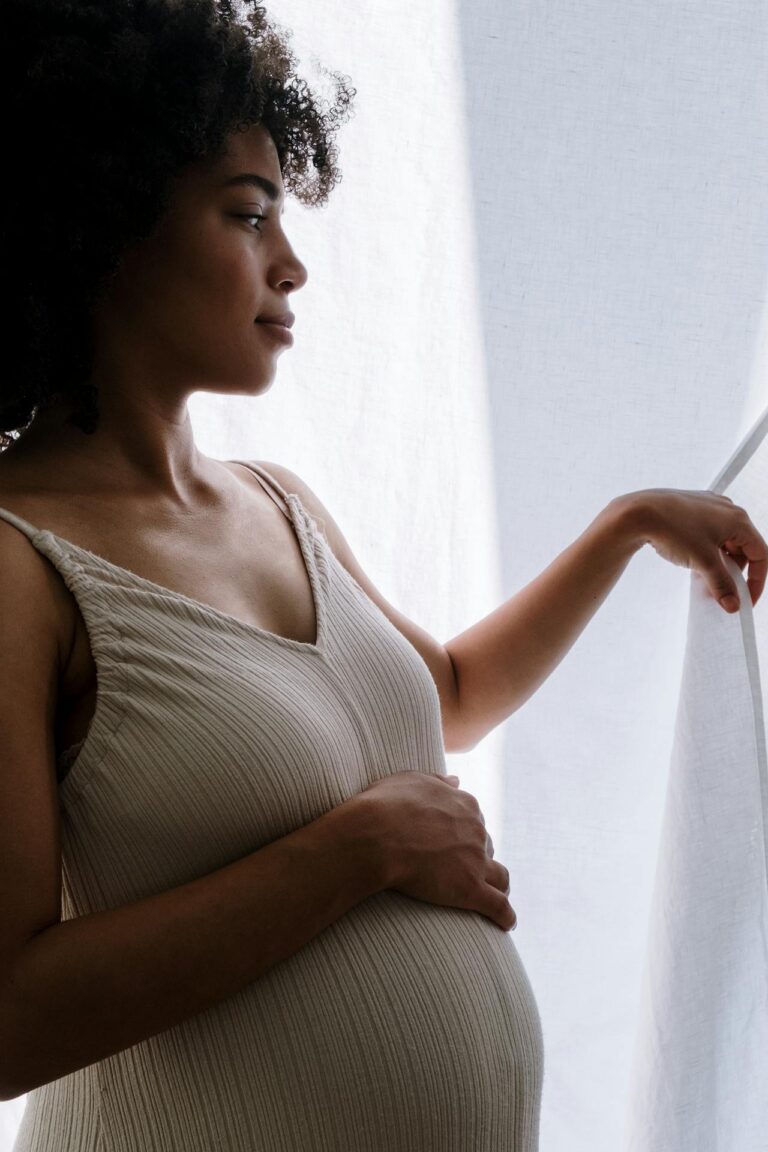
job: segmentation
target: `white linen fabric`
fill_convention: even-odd
[[[687,642],[652,907],[625,1143],[625,1152],[764,1152],[768,1147],[768,773],[766,762],[766,688],[759,671],[768,667],[768,615],[761,600],[753,613],[746,582],[734,560],[726,560],[739,588],[739,614],[727,615],[710,593],[700,573],[692,572]],[[756,524],[768,525],[768,409],[709,487],[745,507]]]

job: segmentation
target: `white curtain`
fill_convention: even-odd
[[[746,583],[736,563],[727,561],[739,588],[740,614],[728,617],[710,595],[699,573],[692,573],[686,650],[648,934],[627,1127],[626,1152],[721,1152],[757,1152],[768,1147],[768,780],[765,719],[768,698],[759,668],[768,669],[768,613],[753,612]],[[768,409],[709,487],[751,510],[752,519],[768,525]]]
[[[352,5],[335,0],[272,0],[267,10],[289,29],[309,83],[323,85],[311,58],[349,75],[357,89],[356,115],[339,133],[342,180],[321,212],[288,201],[283,223],[310,276],[294,300],[296,345],[282,355],[271,391],[257,399],[196,395],[191,406],[200,447],[212,456],[282,462],[302,476],[332,511],[364,568],[391,603],[446,642],[535,578],[615,494],[650,487],[705,489],[768,404],[768,10],[761,0],[525,0],[388,0]],[[766,1152],[765,1019],[766,1012],[765,755],[760,761],[757,640],[766,604],[730,617],[701,594],[700,582],[645,548],[638,553],[595,618],[539,692],[467,756],[449,756],[449,768],[480,801],[498,858],[509,867],[518,947],[539,1001],[546,1046],[540,1152]],[[768,536],[764,445],[725,490]],[[0,1150],[10,1148],[24,1098],[0,1106]]]

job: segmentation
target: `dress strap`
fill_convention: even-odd
[[[41,530],[37,528],[21,517],[3,508],[0,508],[0,519],[6,520],[23,533],[32,541],[41,534]]]
[[[253,463],[239,460],[232,460],[227,462],[240,464],[253,473],[287,518],[291,519],[287,501],[287,493],[274,477],[261,466]]]

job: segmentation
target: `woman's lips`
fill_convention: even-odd
[[[293,333],[284,325],[265,321],[256,321],[256,323],[275,337],[288,345],[292,345],[294,341]]]

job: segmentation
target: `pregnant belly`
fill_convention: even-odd
[[[543,1071],[543,1036],[535,996],[511,936],[479,913],[428,905],[387,889],[364,901],[290,957],[232,998],[103,1063],[105,1092],[135,1092],[132,1104],[143,1116],[163,1115],[171,1133],[183,1132],[186,1152],[219,1148],[232,1152],[461,1152],[536,1152]],[[114,1134],[114,1150],[123,1152],[118,1132]]]

